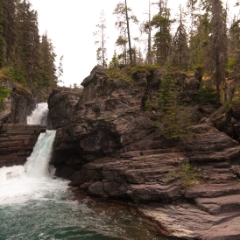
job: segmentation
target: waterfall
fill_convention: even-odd
[[[45,177],[49,177],[48,166],[51,155],[52,146],[55,138],[55,135],[56,131],[54,130],[48,130],[44,133],[41,133],[38,138],[38,140],[35,146],[31,155],[27,160],[25,164],[25,168],[26,174],[30,177],[40,178]]]
[[[24,165],[20,166],[4,167],[0,168],[0,205],[7,204],[23,202],[27,201],[31,199],[38,199],[43,197],[54,192],[62,191],[66,192],[67,188],[67,182],[59,179],[53,179],[53,171],[49,171],[49,162],[51,155],[52,146],[55,138],[55,130],[48,130],[44,133],[41,133],[31,155],[27,160],[27,161]]]
[[[37,199],[47,195],[53,192],[63,191],[66,192],[67,188],[67,182],[59,179],[53,179],[54,170],[49,168],[49,162],[51,157],[52,147],[54,142],[56,131],[54,130],[47,130],[46,132],[40,134],[33,150],[30,157],[28,157],[25,164],[20,166],[4,167],[0,168],[0,205],[5,204],[17,203],[27,201],[31,199]],[[39,124],[43,125],[46,121],[47,111],[48,113],[48,107],[46,103],[40,103],[30,116],[27,119],[28,124]]]
[[[36,109],[33,111],[31,115],[27,117],[27,124],[30,125],[41,125],[46,126],[47,124],[48,107],[48,104],[46,103],[39,103],[38,105],[37,103]]]

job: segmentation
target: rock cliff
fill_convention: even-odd
[[[27,117],[35,107],[35,101],[33,96],[30,91],[26,89],[22,86],[18,84],[13,82],[7,78],[1,77],[0,80],[0,87],[3,86],[7,88],[11,91],[8,97],[4,100],[3,104],[3,108],[0,109],[0,167],[16,165],[25,163],[27,159],[30,155],[37,140],[40,133],[45,131],[45,127],[41,126],[30,126],[26,125]]]
[[[182,141],[171,141],[164,138],[157,129],[155,122],[159,117],[158,113],[154,110],[162,75],[161,69],[133,72],[133,83],[122,79],[109,79],[105,69],[97,66],[83,82],[84,89],[80,92],[76,90],[58,89],[51,94],[49,100],[49,112],[57,131],[52,162],[57,168],[57,175],[71,180],[73,185],[81,191],[85,191],[89,194],[95,196],[114,198],[130,201],[138,208],[139,213],[150,219],[158,224],[160,233],[168,236],[186,239],[240,239],[240,233],[238,226],[240,222],[240,185],[239,181],[240,171],[239,159],[240,155],[240,146],[237,140],[238,109],[237,105],[228,113],[232,121],[231,128],[221,128],[226,120],[226,111],[218,110],[213,106],[199,105],[191,107],[193,124],[190,128],[191,134]],[[175,82],[180,96],[179,102],[186,103],[191,101],[199,87],[199,81],[180,73],[174,73]],[[147,99],[153,103],[152,111],[148,113],[143,110]],[[229,136],[234,132],[234,137]]]

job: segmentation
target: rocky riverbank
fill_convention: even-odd
[[[81,83],[84,87],[82,91],[64,88],[59,88],[50,95],[49,102],[50,118],[57,130],[52,163],[57,169],[57,175],[71,180],[74,186],[90,195],[131,201],[138,208],[139,212],[158,224],[160,233],[168,236],[189,239],[240,239],[240,232],[238,228],[240,221],[240,202],[238,198],[240,191],[240,185],[239,181],[240,171],[239,161],[240,151],[238,128],[239,114],[239,108],[237,103],[227,111],[222,109],[218,110],[216,106],[207,104],[191,106],[192,121],[191,134],[182,141],[174,141],[165,139],[159,132],[155,123],[159,116],[154,109],[162,76],[161,69],[148,70],[136,72],[132,75],[134,83],[119,79],[110,79],[104,69],[100,67],[95,67],[89,76]],[[178,72],[174,73],[175,83],[180,96],[179,101],[186,103],[191,102],[198,89],[200,84],[197,79]],[[153,103],[152,111],[148,114],[144,109],[147,98]]]

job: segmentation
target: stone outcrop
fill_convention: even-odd
[[[134,83],[119,79],[109,79],[105,69],[97,66],[83,82],[84,89],[73,97],[74,101],[70,100],[71,90],[59,89],[51,94],[49,101],[50,105],[50,112],[56,121],[57,131],[52,162],[57,168],[57,176],[69,178],[72,185],[92,196],[115,198],[131,201],[138,209],[140,214],[157,223],[161,233],[168,236],[186,239],[240,239],[240,232],[238,228],[240,221],[240,211],[238,197],[240,193],[240,166],[239,162],[240,154],[240,146],[236,138],[232,138],[228,131],[224,132],[219,126],[226,121],[223,109],[213,113],[215,106],[194,106],[192,111],[198,115],[194,120],[196,124],[190,127],[190,134],[181,141],[172,141],[165,139],[158,131],[154,121],[160,116],[154,109],[149,113],[143,112],[145,100],[149,98],[154,106],[158,95],[158,90],[161,80],[162,73],[160,69],[137,73],[133,74]],[[185,103],[191,101],[199,87],[199,82],[193,78],[187,78],[185,74],[173,73],[180,93],[180,101]],[[238,120],[238,111],[236,107],[232,111],[235,120],[233,120],[235,128]],[[57,115],[61,116],[57,122]]]
[[[0,167],[6,166],[19,165],[24,164],[31,153],[40,133],[45,131],[45,127],[42,126],[10,124],[4,124],[0,130]]]
[[[80,96],[82,90],[77,88],[73,89],[71,88],[67,88],[63,87],[65,88],[58,88],[52,91],[52,92],[49,97],[48,105],[51,110],[49,113],[49,118],[50,122],[49,124],[55,129],[60,127],[64,125],[63,124],[64,120],[70,117],[74,114],[76,110],[76,106],[79,100]]]

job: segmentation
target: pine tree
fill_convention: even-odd
[[[185,27],[183,23],[183,9],[181,5],[180,5],[179,9],[180,11],[178,25],[175,35],[173,38],[171,49],[171,65],[180,69],[181,70],[187,70],[189,61],[189,57],[188,38]]]
[[[176,89],[176,85],[174,80],[174,76],[171,73],[170,69],[168,67],[164,73],[161,80],[159,96],[158,102],[159,104],[159,108],[162,113],[162,115],[158,123],[161,134],[165,137],[169,139],[177,139],[183,137],[189,133],[188,127],[190,126],[191,119],[190,121],[190,116],[186,108],[178,105],[178,93]]]
[[[151,17],[151,0],[149,0],[149,7],[148,16],[148,20],[143,22],[140,26],[140,31],[142,35],[143,33],[147,34],[147,51],[146,62],[149,64],[153,64],[153,60],[152,43],[152,34]]]
[[[41,82],[41,86],[47,90],[56,87],[57,81],[56,70],[55,63],[54,65],[56,55],[54,52],[54,48],[50,40],[47,35],[47,33],[46,33],[42,35],[41,40],[40,48],[41,64],[41,77],[42,81]]]
[[[207,47],[209,43],[209,37],[210,25],[209,14],[207,13],[202,14],[204,15],[199,15],[197,19],[196,26],[196,31],[194,31],[190,37],[190,68],[196,70],[204,69],[204,56],[207,55],[208,51]]]
[[[156,55],[156,60],[157,64],[162,66],[166,65],[168,56],[169,56],[169,52],[171,43],[171,39],[170,28],[171,24],[170,15],[170,10],[167,6],[167,0],[159,0],[159,13],[153,17],[151,24],[153,26],[157,29],[157,31],[154,36],[154,47]]]
[[[199,18],[199,14],[196,13],[197,9],[198,10],[200,9],[196,6],[198,2],[198,0],[188,0],[186,6],[187,4],[188,13],[190,16],[190,31],[189,35],[190,43],[190,49],[191,47],[191,41],[193,40],[193,36],[197,34],[197,25]],[[196,64],[194,58],[195,58],[194,53],[194,46],[193,49],[192,48],[190,52],[189,50],[189,68],[191,69]]]
[[[17,41],[18,48],[17,49],[18,52],[17,67],[21,69],[25,72],[27,81],[30,88],[32,91],[37,85],[37,76],[39,68],[40,63],[39,59],[40,41],[40,37],[38,33],[38,21],[37,12],[31,9],[31,5],[28,1],[24,0],[17,5],[17,24],[16,22],[18,28]]]
[[[100,15],[100,19],[99,24],[96,25],[97,29],[97,30],[94,34],[97,38],[97,40],[95,42],[96,45],[98,45],[97,54],[97,59],[98,63],[104,67],[108,66],[107,65],[106,60],[107,62],[106,53],[106,47],[105,49],[106,41],[105,29],[106,27],[106,21],[104,11],[102,11]]]
[[[4,13],[3,15],[3,19],[1,21],[2,31],[2,35],[6,44],[5,57],[5,65],[12,64],[10,63],[14,62],[16,43],[16,37],[17,33],[16,24],[16,0],[1,0],[3,5],[2,5]]]
[[[226,101],[226,91],[225,72],[227,64],[227,41],[226,12],[223,8],[221,0],[212,0],[205,3],[205,7],[210,8],[211,14],[210,27],[210,31],[208,49],[208,53],[205,57],[206,62],[205,66],[209,68],[208,69],[213,75],[217,93],[217,102],[220,103],[220,87],[222,87],[224,94],[224,101]]]
[[[114,10],[113,14],[117,15],[117,20],[115,24],[115,26],[119,29],[120,33],[120,34],[116,41],[116,45],[120,47],[122,51],[123,52],[119,55],[119,59],[123,59],[123,63],[126,64],[127,64],[127,56],[129,56],[130,62],[131,64],[131,49],[130,45],[128,51],[127,50],[127,43],[130,43],[131,37],[130,39],[130,34],[128,34],[128,30],[129,26],[128,25],[128,21],[130,20],[134,23],[138,23],[137,17],[133,15],[129,15],[129,12],[133,11],[130,9],[132,8],[125,7],[127,6],[123,3],[121,2],[119,3],[118,3]]]

